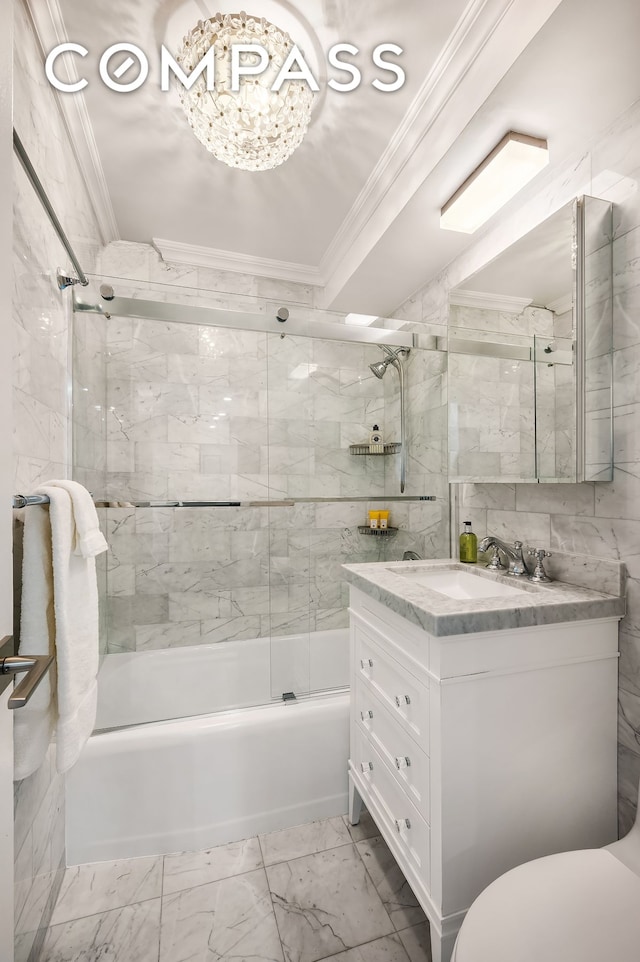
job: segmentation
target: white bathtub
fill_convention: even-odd
[[[93,735],[66,780],[67,864],[73,864],[202,849],[347,811],[347,766],[349,746],[349,697],[344,693],[310,695],[292,703],[272,702],[271,691],[301,666],[291,658],[293,638],[272,645],[265,639],[108,656],[100,672],[98,728],[137,725]],[[298,678],[319,688],[344,686],[348,678],[348,631],[317,632],[309,644],[296,648],[305,652],[304,671]],[[237,708],[248,703],[265,702],[261,707]]]
[[[349,682],[348,647],[348,629],[334,629],[308,634],[242,640],[203,645],[107,655],[99,672],[97,731],[132,725],[211,713],[236,708],[267,704],[285,692],[306,693],[346,687]]]
[[[92,736],[67,778],[66,820],[68,864],[204,849],[235,840],[347,812],[347,765],[349,749],[349,695],[344,693],[310,697],[293,703],[272,705],[171,722],[164,722]]]

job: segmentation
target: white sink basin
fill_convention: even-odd
[[[453,599],[475,599],[503,597],[516,595],[522,592],[523,588],[516,584],[512,586],[459,569],[433,570],[420,566],[403,568],[399,567],[386,569],[397,575],[409,579],[414,584],[419,584]]]

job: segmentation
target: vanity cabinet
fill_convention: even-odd
[[[430,921],[433,962],[448,962],[462,918],[474,899],[490,882],[515,865],[555,852],[604,845],[616,839],[617,617],[435,637],[352,585],[350,608],[351,678],[350,817],[355,825],[363,801],[399,864]]]

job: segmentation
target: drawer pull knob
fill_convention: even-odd
[[[405,768],[411,767],[411,762],[409,756],[400,756],[395,758],[395,762],[396,766],[399,770]]]
[[[362,669],[365,670],[369,668],[373,668],[373,661],[370,659],[361,659],[360,664]]]
[[[367,711],[361,711],[360,714],[361,720],[364,721],[368,719],[372,719],[373,717],[373,713],[372,709]]]
[[[369,761],[370,762],[365,762],[361,763],[361,770],[363,774],[367,774],[373,770],[373,763]]]
[[[397,707],[402,707],[403,704],[409,705],[411,704],[411,700],[409,695],[397,696],[396,694],[395,699],[395,703]]]
[[[411,821],[407,818],[399,820],[395,819],[395,824],[397,832],[400,833],[404,827],[408,830],[411,828]]]

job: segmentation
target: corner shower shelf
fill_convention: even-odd
[[[398,527],[376,528],[371,528],[365,525],[357,526],[360,534],[379,537],[390,536],[394,535],[398,532]]]
[[[370,444],[351,444],[349,447],[349,454],[357,456],[367,455],[378,456],[396,454],[400,452],[401,448],[401,442],[390,442],[383,445],[384,449],[382,452],[370,452]]]

